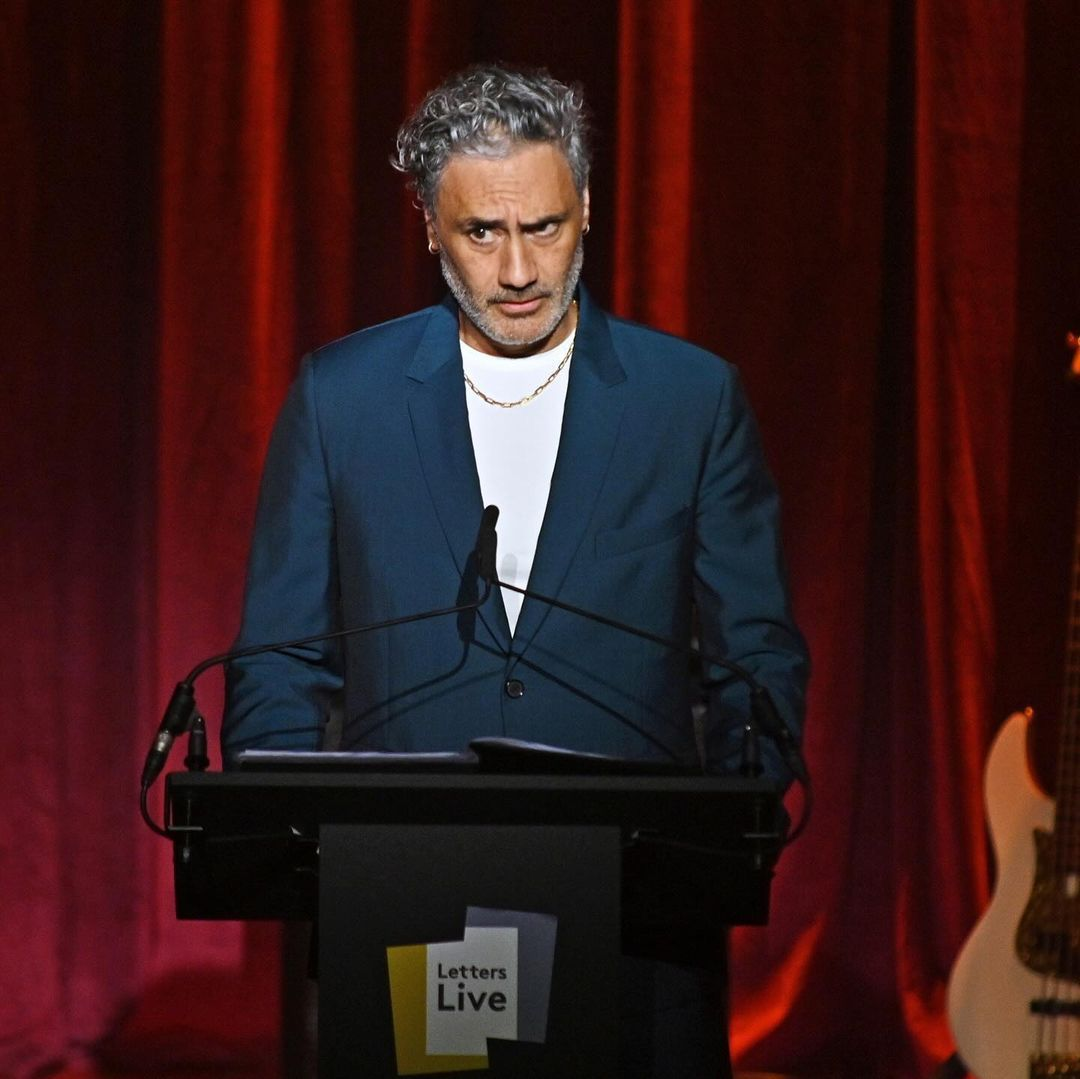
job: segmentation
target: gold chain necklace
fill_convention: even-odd
[[[528,403],[541,394],[554,381],[569,362],[574,350],[574,340],[563,358],[551,374],[538,386],[528,394],[514,401],[500,401],[487,395],[475,385],[466,372],[463,372],[466,383],[470,390],[488,404],[494,406],[506,409],[514,408]]]

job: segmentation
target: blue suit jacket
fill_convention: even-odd
[[[771,691],[788,723],[800,727],[807,666],[805,647],[789,611],[778,533],[778,502],[735,370],[717,357],[678,339],[611,317],[594,306],[583,288],[559,452],[529,588],[688,643],[693,602],[698,606],[703,646],[747,666]],[[475,586],[475,567],[468,565],[483,507],[467,417],[456,305],[451,301],[349,336],[306,357],[274,430],[262,484],[239,646],[372,622],[455,603]],[[582,750],[689,762],[697,759],[690,708],[696,693],[685,656],[526,599],[512,639],[500,595],[494,595],[476,616],[442,618],[232,663],[229,671],[223,740],[227,757],[246,746],[316,748],[332,701],[344,682],[344,747],[390,750],[459,750],[480,734],[518,737]],[[705,748],[713,763],[732,764],[746,706],[745,687],[725,679],[711,693]],[[512,698],[504,689],[510,678],[522,682],[524,693]]]

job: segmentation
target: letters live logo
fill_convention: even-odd
[[[479,1070],[488,1068],[488,1038],[541,1043],[545,1042],[557,920],[553,915],[468,907],[463,940],[389,947],[387,952],[397,1067],[399,1076],[451,1071]]]

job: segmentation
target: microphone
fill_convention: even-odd
[[[477,610],[490,596],[495,570],[496,535],[495,526],[499,512],[494,506],[484,509],[474,551],[479,578],[484,584],[483,594],[467,603],[402,616],[366,625],[304,636],[291,640],[260,644],[221,653],[199,662],[175,688],[146,757],[141,778],[143,816],[149,826],[160,834],[167,834],[150,819],[146,810],[146,794],[164,767],[175,739],[202,724],[202,718],[198,713],[194,692],[194,681],[209,668],[238,659],[346,637],[437,617]],[[203,756],[200,749],[190,755],[198,768]]]
[[[497,579],[497,536],[496,525],[500,512],[498,506],[490,505],[483,509],[476,548],[477,564],[477,575],[490,589]]]
[[[751,715],[744,730],[742,773],[752,776],[760,775],[762,768],[756,732],[761,731],[773,741],[791,772],[804,788],[809,788],[810,778],[799,744],[792,731],[780,715],[769,692],[747,669],[735,662],[609,617],[543,594],[502,581],[498,578],[496,554],[497,534],[493,527],[499,516],[498,506],[485,507],[481,528],[485,544],[490,543],[490,550],[485,549],[485,559],[477,568],[488,587],[501,587],[559,609],[717,666],[729,672],[746,684],[750,692]],[[484,535],[485,525],[490,520],[491,536]]]

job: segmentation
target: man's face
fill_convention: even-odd
[[[588,190],[578,196],[567,159],[557,145],[527,142],[501,158],[454,155],[444,170],[436,194],[434,215],[426,214],[428,240],[439,249],[443,274],[462,312],[462,337],[469,345],[489,354],[513,356],[532,354],[557,345],[574,327],[568,312],[582,265],[582,231],[588,220]]]

